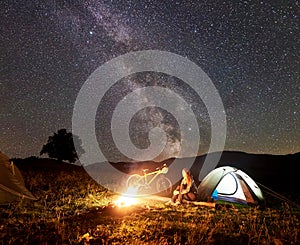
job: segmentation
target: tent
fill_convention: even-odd
[[[0,205],[7,204],[23,199],[25,199],[36,200],[36,199],[32,194],[25,186],[23,178],[21,173],[17,167],[11,162],[10,161],[8,157],[0,152]]]
[[[198,187],[198,193],[199,199],[204,201],[219,200],[247,204],[258,204],[263,202],[264,198],[261,190],[251,177],[242,171],[233,167],[227,166],[223,166],[225,167],[220,167],[213,170],[204,178]]]

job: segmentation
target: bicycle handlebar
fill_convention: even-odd
[[[155,171],[148,174],[152,174],[156,172],[160,172],[164,174],[166,174],[168,171],[168,166],[165,164],[164,163],[161,167],[157,167]],[[142,170],[144,174],[147,174],[147,171],[150,169],[144,169]]]

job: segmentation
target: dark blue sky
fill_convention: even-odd
[[[90,74],[98,67],[112,58],[131,51],[154,49],[169,51],[186,57],[202,68],[209,76],[216,87],[223,101],[227,119],[227,136],[225,149],[261,153],[286,154],[300,151],[300,68],[299,1],[226,1],[149,1],[90,1],[1,1],[0,6],[1,17],[0,90],[1,105],[0,110],[0,150],[11,157],[25,157],[38,154],[48,137],[61,128],[71,129],[73,108],[78,92]],[[195,107],[203,139],[203,154],[209,141],[209,123],[201,106],[197,106],[199,102],[192,92],[182,92],[186,100]],[[120,97],[137,86],[146,86],[138,77],[134,77],[116,87],[111,97]],[[151,74],[150,80],[178,91],[185,91],[184,87],[165,76]],[[136,142],[142,144],[146,134],[139,125],[135,134]],[[116,102],[107,98],[106,108],[98,110],[111,112],[111,108]],[[107,131],[106,124],[99,120],[97,129]],[[150,121],[153,115],[148,111],[143,117]],[[169,130],[173,138],[178,136],[176,130]]]

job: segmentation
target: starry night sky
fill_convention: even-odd
[[[225,150],[235,150],[255,153],[288,154],[300,151],[300,39],[299,25],[300,1],[154,1],[98,1],[94,0],[76,1],[13,1],[5,0],[0,2],[1,21],[0,72],[0,150],[10,157],[26,157],[39,154],[48,137],[61,128],[71,130],[73,107],[79,90],[91,73],[99,66],[113,58],[131,51],[154,49],[172,52],[188,58],[202,68],[210,77],[222,98],[227,118],[227,136]],[[130,76],[119,82],[107,95],[97,113],[97,131],[101,144],[109,151],[111,143],[105,142],[108,122],[113,106],[125,95],[136,88],[154,84],[167,87],[181,94],[190,104],[197,115],[201,134],[201,142],[200,153],[204,153],[209,143],[209,119],[199,98],[173,78],[163,74],[149,73]],[[131,126],[133,130],[132,137],[134,142],[142,147],[147,146],[147,138],[145,133],[151,125],[164,125],[173,144],[179,138],[175,119],[158,109],[148,109],[138,113]]]

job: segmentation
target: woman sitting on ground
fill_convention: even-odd
[[[188,169],[184,168],[182,171],[182,174],[183,178],[181,182],[173,192],[173,195],[171,199],[168,203],[177,204],[181,204],[183,200],[191,201],[195,201],[196,199],[196,194],[197,192],[195,184],[193,179]]]

